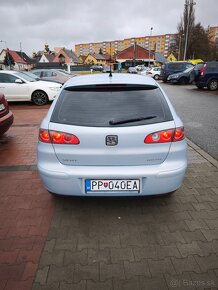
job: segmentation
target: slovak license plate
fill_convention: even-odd
[[[138,179],[127,179],[123,180],[119,179],[93,179],[89,180],[85,180],[85,190],[86,192],[90,192],[113,191],[129,191],[139,193],[140,189],[140,180]]]

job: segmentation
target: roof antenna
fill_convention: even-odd
[[[113,77],[112,76],[111,63],[110,65],[110,70],[109,77]]]
[[[112,77],[112,73],[111,62],[112,61],[111,58],[111,41],[110,44],[110,70],[109,77]]]

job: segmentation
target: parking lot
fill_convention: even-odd
[[[171,195],[158,197],[124,198],[93,198],[53,197],[43,188],[38,175],[36,165],[36,147],[38,135],[38,127],[49,106],[39,107],[26,103],[21,105],[15,103],[10,106],[15,118],[14,124],[10,129],[0,140],[0,261],[0,289],[8,290],[47,289],[73,290],[124,289],[134,290],[153,289],[218,289],[218,162],[208,155],[189,140],[189,165],[183,185],[178,191]]]

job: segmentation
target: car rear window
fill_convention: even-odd
[[[162,122],[171,121],[172,117],[169,107],[160,89],[154,86],[147,87],[143,86],[133,87],[118,87],[112,88],[107,86],[103,87],[89,86],[90,87],[71,88],[62,90],[53,112],[51,119],[51,122],[65,124],[91,127],[132,126],[150,124]],[[125,123],[119,122],[116,125],[116,120],[133,120]],[[115,123],[111,124],[112,123],[115,119]]]

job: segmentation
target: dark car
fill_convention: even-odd
[[[195,82],[197,87],[201,89],[202,88],[206,87],[210,90],[217,90],[218,88],[218,61],[211,61],[209,62],[200,64],[195,67],[196,75]]]
[[[195,73],[193,67],[189,67],[191,68],[188,68],[182,72],[170,75],[169,75],[167,80],[171,83],[184,84],[192,83],[195,79]]]
[[[92,65],[90,68],[91,70],[96,71],[102,71],[103,70],[103,66],[99,65]]]
[[[9,107],[7,102],[3,94],[0,94],[0,135],[1,135],[7,131],[9,129],[13,122],[14,118],[12,113],[9,109]]]
[[[188,62],[166,62],[166,63],[162,65],[160,76],[160,80],[161,78],[163,82],[167,82],[168,78],[168,76],[173,74],[181,72],[185,70],[190,67],[193,67],[192,63]]]

